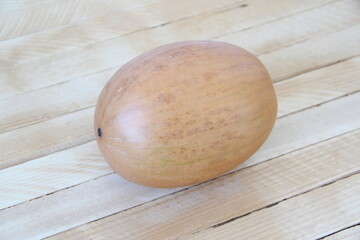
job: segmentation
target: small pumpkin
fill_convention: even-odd
[[[108,82],[100,94],[96,107],[94,128],[98,145],[104,157],[115,172],[131,181],[142,185],[162,188],[179,187],[196,184],[216,177],[236,167],[250,157],[265,141],[274,125],[277,111],[277,101],[271,79],[265,67],[255,56],[238,46],[216,41],[185,41],[165,45],[138,56],[120,68]]]

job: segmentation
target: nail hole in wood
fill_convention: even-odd
[[[102,134],[101,128],[98,128],[97,130],[97,134],[100,138]]]

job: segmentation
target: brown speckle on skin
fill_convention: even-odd
[[[223,119],[219,120],[215,123],[218,125],[223,125],[221,124],[225,123],[225,120]]]
[[[193,120],[190,120],[186,122],[185,121],[185,125],[192,125],[196,123],[196,120],[192,119]]]
[[[204,73],[203,76],[205,80],[205,81],[209,81],[215,77],[217,76],[215,76],[216,74],[215,73],[207,72],[208,73]]]
[[[158,70],[165,70],[169,67],[167,66],[162,65],[159,65],[155,66],[155,69]]]
[[[168,104],[172,103],[176,101],[176,96],[174,94],[168,93],[162,93],[158,95],[157,100],[158,102]]]

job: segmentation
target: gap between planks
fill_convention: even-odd
[[[115,213],[176,191],[176,189],[155,189],[138,186],[129,182],[114,174],[92,180],[62,191],[0,211],[0,219],[8,220],[0,225],[4,227],[0,232],[11,234],[11,229],[16,229],[27,237],[31,236],[44,237],[40,235],[62,231]],[[336,101],[330,102],[319,107],[295,114],[279,120],[270,138],[260,150],[249,160],[233,171],[241,169],[307,146],[359,128],[359,111],[353,103],[360,102],[360,93]],[[79,149],[79,152],[88,153],[94,148],[89,145],[87,149]],[[53,155],[53,159],[67,159],[61,156],[65,152]],[[19,218],[19,214],[26,212],[29,218]],[[305,118],[308,124],[300,129],[296,126],[302,125]],[[337,114],[338,109],[342,109],[344,114]],[[88,160],[75,157],[75,159],[88,162]],[[71,214],[71,210],[84,214]],[[65,170],[62,174],[72,174]],[[45,158],[42,164],[50,161]],[[12,222],[13,217],[18,220]],[[319,118],[325,121],[319,122]],[[68,177],[62,175],[66,180]],[[77,201],[70,200],[77,199]]]
[[[151,14],[155,14],[151,8],[144,10],[137,9],[138,13],[134,12],[126,12],[113,16],[108,16],[104,19],[95,19],[94,22],[88,21],[61,29],[56,29],[38,34],[26,36],[19,39],[15,39],[0,42],[0,59],[6,62],[10,60],[14,60],[18,64],[40,59],[52,55],[66,51],[73,50],[80,47],[85,48],[90,45],[99,44],[105,41],[111,41],[133,34],[144,34],[140,32],[152,30],[159,27],[184,21],[189,22],[196,26],[204,26],[200,23],[195,18],[206,19],[210,24],[215,25],[215,20],[213,15],[226,15],[230,14],[228,18],[236,13],[241,14],[247,14],[248,11],[260,14],[256,8],[252,10],[244,9],[244,1],[228,0],[225,3],[212,0],[207,4],[207,8],[203,8],[199,11],[197,7],[193,5],[203,6],[203,0],[196,2],[185,0],[181,6],[177,6],[176,10],[173,14],[173,9],[161,12],[156,18]],[[351,5],[354,0],[344,0],[336,2],[326,0],[314,5],[287,15],[281,15],[277,19],[275,15],[268,22],[266,17],[263,21],[252,23],[249,19],[247,24],[235,22],[230,22],[229,27],[231,31],[218,30],[218,29],[212,31],[215,36],[221,36],[225,34],[229,34],[233,31],[245,30],[245,29],[286,17],[306,12],[329,5],[338,6],[338,9],[327,7],[331,11],[327,13],[321,11],[319,12],[325,19],[319,21],[323,21],[327,23],[332,23],[339,20],[339,25],[342,25],[344,10],[356,22],[359,17],[356,16],[356,12]],[[152,13],[145,14],[149,23],[134,19],[134,16],[144,15],[144,11]],[[129,24],[120,27],[118,24],[114,24],[114,20],[122,22],[125,21]],[[81,30],[82,36],[73,34]],[[333,16],[331,20],[328,15]],[[44,44],[46,44],[46,48],[44,50]],[[113,19],[115,17],[121,19]],[[189,27],[185,27],[184,31]],[[62,36],[61,40],[58,36]]]
[[[238,221],[239,215],[245,217],[267,208],[273,207],[280,203],[313,191],[359,172],[360,166],[355,156],[360,156],[360,150],[352,147],[359,142],[360,130],[359,130],[319,143],[257,165],[227,175],[206,183],[193,187],[182,192],[165,197],[132,209],[121,212],[68,231],[58,236],[59,239],[69,238],[84,238],[104,236],[108,237],[116,236],[128,239],[173,239],[207,227],[218,227],[222,226],[219,222],[229,221],[233,217],[232,221]],[[323,163],[326,159],[327,165]]]
[[[357,240],[360,235],[360,222],[352,226],[348,227],[345,228],[330,234],[324,237],[318,239],[335,240],[346,240],[344,239],[351,240],[349,239]]]
[[[148,50],[156,46],[170,42],[189,39],[207,39],[224,33],[224,27],[219,28],[219,24],[226,24],[229,33],[240,28],[239,24],[246,27],[262,23],[312,7],[319,5],[320,0],[308,2],[309,6],[283,0],[277,0],[279,4],[271,5],[274,11],[268,11],[262,7],[262,2],[258,1],[254,1],[251,6],[244,8],[242,15],[235,11],[226,12],[221,14],[206,14],[182,21],[172,23],[160,28],[153,29],[104,42],[100,42],[89,46],[71,51],[67,51],[32,62],[16,65],[16,71],[14,71],[15,65],[7,66],[3,66],[4,70],[0,72],[0,79],[11,79],[16,82],[16,86],[12,84],[5,84],[1,92],[2,98],[8,97],[75,78],[80,77],[91,72],[95,72],[112,67],[117,67],[140,53]],[[207,20],[209,31],[203,31],[203,22]],[[147,41],[139,41],[139,39],[147,39]],[[46,73],[42,70],[46,66]],[[284,8],[289,10],[283,11]]]
[[[176,21],[180,21],[186,19],[210,12],[228,11],[241,6],[243,1],[235,0],[227,0],[223,2],[212,0],[208,1],[202,0],[194,2],[195,1],[184,0],[181,5],[177,7],[176,11],[173,9],[161,12],[154,18],[156,12],[159,11],[159,6],[147,6],[147,9],[135,9],[131,11],[126,11],[113,15],[108,15],[86,21],[81,23],[68,26],[58,29],[51,29],[47,31],[35,34],[27,35],[23,37],[0,42],[0,60],[7,60],[12,59],[19,63],[24,63],[43,58],[47,56],[91,45],[143,31],[150,30],[154,28],[161,27]],[[170,1],[160,1],[160,9],[166,7],[170,4],[171,8],[174,8]],[[199,11],[200,6],[204,6],[204,1],[208,3],[204,9],[204,7]],[[146,17],[146,21],[138,19],[139,16]],[[117,23],[126,21],[126,25]],[[80,37],[78,31],[82,33]],[[58,36],[62,36],[61,40]]]
[[[358,221],[358,217],[360,214],[360,206],[356,204],[360,199],[360,194],[358,186],[360,183],[360,174],[356,174],[346,178],[290,199],[279,204],[243,217],[221,226],[214,228],[209,228],[189,236],[184,237],[183,239],[225,239],[237,239],[241,238],[250,239],[278,239],[286,237],[293,239],[312,239],[321,237],[336,229],[345,227]]]

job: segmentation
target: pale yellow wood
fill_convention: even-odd
[[[93,124],[94,108],[91,108],[68,114],[58,118],[53,119],[1,134],[0,135],[0,146],[6,146],[0,153],[0,169],[11,166],[58,151],[85,143],[94,140],[95,136],[93,133]]]
[[[64,25],[72,24],[99,16],[112,13],[117,10],[124,10],[142,6],[156,1],[158,0],[134,0],[130,1],[124,0],[112,0],[108,1],[94,0],[58,0],[56,1],[49,1],[37,6],[36,5],[23,7],[19,6],[20,11],[13,12],[11,8],[15,9],[9,4],[6,4],[1,12],[2,18],[0,22],[0,40],[4,40],[18,37],[36,32],[63,26]],[[13,0],[11,4],[17,4]]]
[[[94,106],[101,91],[104,86],[116,70],[114,69],[103,71],[71,81],[45,88],[37,90],[21,95],[5,99],[0,101],[0,132],[3,132],[37,123],[66,114]],[[75,122],[80,120],[74,119]]]
[[[18,1],[10,0],[4,0],[0,1],[0,15],[3,16],[8,16],[17,12],[36,8],[40,7],[41,5],[48,4],[49,4],[49,2],[59,1],[57,0],[16,0]]]
[[[285,18],[278,19],[275,21],[270,21],[255,27],[248,28],[241,31],[236,31],[232,33],[213,38],[215,40],[224,41],[238,45],[256,54],[261,54],[275,50],[279,48],[291,45],[314,37],[315,36],[342,29],[348,26],[356,24],[360,22],[359,10],[360,6],[356,0],[345,0],[343,1],[337,1],[315,8],[295,14]]]
[[[331,64],[340,60],[355,56],[360,54],[360,29],[360,25],[359,25],[311,39],[305,42],[280,49],[260,56],[260,59],[269,70],[270,75],[272,76],[274,81],[282,80],[301,73],[307,71]],[[296,62],[292,59],[296,57]]]
[[[138,32],[122,37],[111,39],[93,44],[85,47],[63,52],[28,63],[12,64],[5,62],[4,65],[0,65],[0,83],[3,87],[0,91],[0,98],[8,97],[82,76],[112,67],[117,67],[143,52],[165,43],[182,40],[193,39],[204,39],[214,37],[225,32],[232,32],[241,28],[252,26],[263,23],[267,21],[290,15],[319,5],[329,0],[322,0],[299,2],[295,2],[283,0],[277,0],[274,4],[268,5],[269,9],[263,7],[265,0],[257,0],[252,2],[251,7],[241,8],[241,13],[237,8],[232,11],[219,12],[222,14],[207,13],[196,16],[192,18],[174,22],[163,27]],[[352,36],[350,32],[344,37],[351,38],[348,42],[348,48],[354,47],[350,55],[348,50],[338,57],[348,56],[346,57],[355,56],[358,52],[357,36],[355,31]],[[339,39],[333,39],[326,36],[319,41],[324,41],[324,47]],[[339,60],[333,52],[328,52],[333,56],[327,61]],[[316,49],[311,49],[311,43],[306,46],[308,51],[316,52]],[[282,77],[273,75],[274,78]],[[205,30],[204,25],[207,26]]]
[[[0,224],[0,237],[12,234],[15,228],[18,236],[39,238],[72,228],[80,225],[150,201],[178,190],[176,189],[165,190],[143,187],[133,184],[114,174],[101,177],[89,171],[78,179],[78,173],[87,163],[88,159],[79,155],[69,162],[66,175],[72,180],[62,179],[65,170],[56,171],[57,166],[50,164],[52,171],[42,171],[42,165],[49,160],[50,155],[43,158],[0,171],[0,173],[7,173],[8,177],[0,181],[5,183],[0,192],[15,193],[10,189],[16,189],[20,192],[25,192],[22,187],[23,183],[31,181],[33,185],[33,191],[37,190],[38,195],[27,192],[21,198],[19,194],[2,196],[2,207],[24,201],[34,197],[43,195],[49,192],[65,188],[67,184],[76,186],[17,205],[4,210],[0,211],[0,220],[5,219]],[[356,107],[360,102],[360,93],[352,96],[346,97],[279,119],[271,136],[264,146],[249,160],[233,171],[241,169],[316,143],[351,131],[360,127],[360,109]],[[81,150],[87,156],[94,156],[94,162],[98,153],[94,145],[89,144]],[[63,159],[76,148],[54,154],[54,159]],[[295,168],[292,170],[300,174],[308,168]],[[84,178],[97,178],[79,185]],[[54,179],[51,186],[45,183],[44,179]],[[32,171],[26,171],[27,165],[33,162]],[[259,180],[254,173],[250,178],[255,182]],[[339,162],[348,166],[347,161]],[[342,109],[342,114],[338,114],[338,109]],[[17,173],[29,172],[27,174],[19,175]],[[282,179],[275,174],[274,179]],[[281,180],[278,184],[283,184],[287,182]],[[351,159],[358,164],[356,157]],[[344,140],[344,144],[353,140]],[[326,166],[320,160],[319,164]],[[353,146],[350,142],[347,146]],[[302,157],[308,154],[301,154]],[[43,190],[46,186],[48,190]],[[333,147],[328,149],[337,149]]]
[[[164,1],[143,8],[139,8],[115,14],[89,20],[62,28],[30,35],[8,41],[0,42],[0,60],[6,61],[10,60],[19,63],[39,59],[63,51],[82,47],[112,38],[115,38],[128,33],[185,17],[198,14],[201,6],[201,13],[216,8],[225,8],[221,10],[223,15],[225,10],[231,12],[236,11],[241,14],[248,9],[239,8],[239,1],[234,11],[233,7],[235,0],[219,1],[211,0],[213,1],[206,0],[205,7],[203,1],[196,1],[184,0],[180,6]],[[356,0],[346,0],[327,4],[320,7],[303,12],[294,16],[290,16],[287,21],[280,21],[276,24],[273,23],[265,24],[256,32],[249,30],[247,34],[243,33],[239,35],[238,32],[232,34],[228,37],[224,36],[218,40],[232,41],[252,51],[260,52],[252,49],[252,42],[263,41],[265,35],[269,42],[261,44],[257,43],[258,49],[261,48],[262,52],[271,50],[276,48],[276,44],[283,42],[290,43],[303,40],[309,37],[330,31],[350,25],[360,21],[360,17],[357,10],[354,6]],[[237,24],[241,28],[244,23],[240,21],[231,24]],[[127,24],[119,24],[119,22],[126,22]],[[138,18],[140,16],[144,19],[145,14],[146,20]],[[188,19],[186,22],[193,21]],[[254,7],[250,5],[246,7]]]
[[[360,225],[356,225],[358,226],[351,227],[334,234],[323,239],[328,240],[358,240],[360,236]]]
[[[105,83],[116,69],[112,68],[107,70],[61,84],[27,93],[0,101],[0,132],[7,131],[12,129],[29,125],[70,112],[78,110],[94,105],[101,89]],[[286,46],[295,42],[310,38],[316,34],[327,32],[334,31],[343,25],[356,22],[360,15],[352,12],[351,4],[347,0],[326,5],[285,18],[261,25],[226,36],[225,39],[220,39],[244,46],[256,54],[260,54],[268,48],[272,50]],[[336,75],[343,81],[352,80],[348,75],[340,76]],[[339,14],[334,18],[329,17],[334,14],[334,9],[339,9]],[[296,33],[291,32],[287,33],[289,28],[296,29]],[[278,34],[271,34],[274,30]],[[48,101],[42,101],[45,97]],[[29,106],[29,102],[34,103]]]
[[[270,208],[259,211],[243,217],[222,226],[208,229],[193,235],[185,237],[184,239],[230,239],[312,239],[316,239],[342,228],[355,223],[359,220],[360,212],[360,187],[360,174],[356,174],[348,178],[329,185],[290,199]],[[334,164],[333,168],[336,168],[338,164]]]
[[[277,92],[278,100],[278,116],[283,116],[292,112],[300,110],[310,106],[318,104],[347,94],[356,91],[360,91],[360,56],[349,60],[300,75],[281,82],[275,83],[275,88]]]
[[[72,147],[89,141],[94,140],[93,125],[93,118],[94,108],[89,108],[84,110],[41,122],[1,134],[0,135],[0,145],[8,146],[0,152],[0,169],[15,165],[50,153]],[[279,116],[304,109],[323,102],[360,90],[359,72],[360,70],[360,57],[331,66],[301,75],[283,82],[275,84],[279,103]],[[41,105],[41,95],[37,95],[39,104],[33,106],[34,110],[30,107],[28,111],[31,112],[28,117],[30,121],[33,114],[40,120],[44,114],[51,114],[46,107],[43,112],[38,110],[39,105]],[[83,93],[85,94],[89,91],[96,94],[103,81],[100,79],[99,83],[93,80],[94,90],[88,84]],[[62,99],[56,99],[58,107],[52,106],[48,106],[55,111],[61,111]],[[15,119],[11,118],[3,123],[18,123]],[[78,98],[84,99],[84,103],[89,102],[84,94]],[[22,116],[26,116],[27,111],[23,112],[14,108]],[[5,110],[7,106],[11,106],[11,102],[6,102],[3,109]],[[48,91],[48,94],[55,94],[59,87],[56,90]],[[69,94],[69,104],[72,104],[71,97],[75,94]],[[70,90],[67,84],[64,84],[63,88]],[[7,116],[7,112],[0,115]],[[83,80],[92,80],[90,77]],[[97,94],[92,100],[95,101]],[[25,103],[22,98],[20,102]],[[23,139],[20,142],[16,139]],[[314,81],[315,77],[319,81]],[[37,103],[32,99],[32,103]],[[70,88],[74,86],[70,84]]]
[[[195,15],[209,11],[219,11],[230,10],[235,6],[240,5],[242,1],[236,0],[227,0],[223,1],[209,0],[199,0],[195,1],[187,0],[183,0],[181,4],[174,4],[173,1],[165,0],[157,0],[155,3],[146,5],[146,1],[143,2],[144,6],[131,9],[122,8],[115,12],[98,17],[93,18],[73,24],[67,25],[61,28],[56,28],[24,36],[23,37],[0,42],[0,61],[6,61],[10,60],[16,62],[17,64],[35,60],[66,51],[96,43],[121,36],[133,32],[143,30],[183,18],[188,18]],[[126,1],[132,4],[133,1]],[[355,20],[354,16],[350,16]]]
[[[75,184],[87,181],[97,177],[105,175],[112,172],[109,166],[104,160],[97,147],[95,142],[91,142],[71,149],[71,151],[63,151],[59,153],[52,154],[42,158],[22,164],[0,171],[0,203],[0,209],[14,205],[25,200],[30,200],[29,195],[33,198],[71,186]]]
[[[356,145],[360,143],[360,130],[334,139],[306,148],[221,178],[161,199],[70,230],[53,238],[56,239],[95,239],[99,238],[142,239],[175,239],[182,236],[250,212],[293,196],[313,189],[348,175],[360,171],[360,164],[357,160],[360,156],[360,149],[353,149],[352,144]],[[282,210],[274,211],[277,206],[249,215],[242,219],[250,219],[253,214],[258,216],[248,221],[237,221],[236,227],[226,228],[230,223],[218,228],[198,234],[206,239],[243,239],[251,239],[246,235],[238,234],[238,232],[255,231],[259,234],[257,239],[278,239],[286,236],[290,237],[292,232],[288,230],[288,235],[270,235],[272,229],[274,233],[295,221],[306,218],[300,212],[295,213],[297,206],[301,209],[307,206],[316,210],[317,203],[306,202],[313,195],[317,195],[318,189],[299,198],[304,199],[304,206],[300,205],[292,206],[294,200],[289,200],[279,204],[279,206],[290,204],[289,213],[277,214]],[[330,212],[348,209],[352,207],[356,208],[355,202],[341,205],[334,200],[332,209],[328,205],[326,210]],[[290,223],[274,224],[270,222],[271,216],[274,216],[274,221],[284,219]],[[355,195],[358,191],[354,187],[360,178],[358,176],[357,181],[350,181]],[[360,206],[352,216],[352,221],[360,210]],[[273,214],[258,214],[269,211]],[[263,222],[264,215],[268,217],[267,221]],[[360,200],[358,196],[351,200]],[[265,231],[265,235],[260,235],[261,231]],[[309,214],[310,218],[318,215]],[[239,223],[250,223],[246,226]],[[348,220],[343,216],[340,220]],[[349,189],[347,196],[352,193]],[[343,191],[339,187],[335,190]],[[233,231],[227,232],[228,228]],[[346,196],[342,195],[340,200]]]

